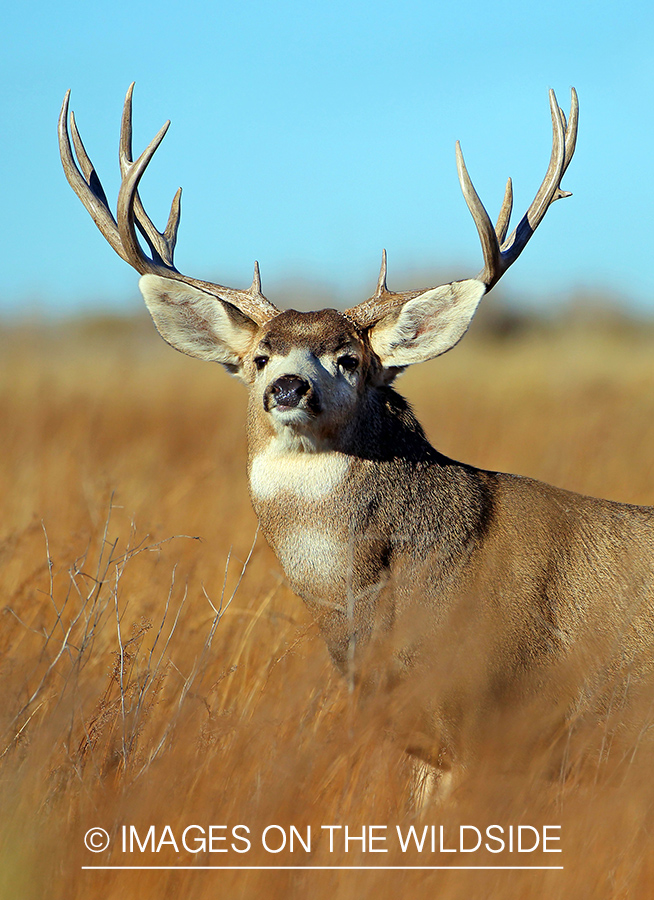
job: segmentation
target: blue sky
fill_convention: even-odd
[[[389,253],[389,288],[407,288],[409,273],[439,274],[443,280],[474,275],[482,263],[477,234],[458,187],[453,146],[460,139],[472,178],[492,217],[497,213],[507,175],[513,176],[518,216],[527,208],[546,169],[551,141],[547,89],[552,86],[567,112],[572,84],[578,89],[581,110],[578,148],[563,185],[575,195],[554,205],[524,254],[505,277],[503,287],[516,301],[547,302],[570,292],[598,289],[654,313],[652,206],[654,199],[654,12],[650,1],[596,4],[557,0],[531,3],[334,0],[328,4],[301,2],[123,2],[88,4],[39,0],[28,7],[14,4],[3,12],[1,172],[3,181],[1,313],[36,307],[51,314],[92,306],[125,311],[138,304],[137,275],[112,252],[63,178],[56,142],[56,118],[67,87],[82,135],[112,203],[118,188],[117,142],[121,108],[127,85],[135,79],[135,152],[139,152],[168,117],[173,124],[141,185],[145,206],[162,228],[174,190],[183,185],[183,212],[175,263],[185,273],[239,287],[249,284],[255,257],[261,262],[264,293],[282,306],[284,283],[297,277],[349,304],[365,298],[375,286],[382,246]]]

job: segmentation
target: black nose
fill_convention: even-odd
[[[295,375],[284,375],[275,380],[270,386],[269,390],[274,400],[277,407],[297,407],[302,399],[310,390],[310,385],[306,380]]]

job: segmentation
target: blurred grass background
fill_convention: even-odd
[[[176,354],[159,339],[148,319],[93,318],[6,325],[0,335],[0,494],[0,583],[2,593],[0,743],[0,889],[2,897],[362,897],[621,898],[650,897],[654,891],[654,787],[651,780],[652,753],[645,739],[602,755],[590,778],[546,779],[538,759],[527,772],[500,778],[492,750],[448,802],[418,810],[412,798],[412,765],[369,715],[357,715],[316,631],[257,529],[248,499],[245,470],[245,389],[221,370]],[[575,491],[654,506],[654,324],[587,302],[540,318],[489,303],[455,351],[406,373],[398,382],[439,451],[477,466],[525,474]],[[248,855],[135,854],[87,852],[82,838],[89,827],[103,826],[117,839],[121,824],[171,826],[177,835],[189,824],[248,824],[253,830],[274,823],[318,830],[321,824],[445,824],[562,824],[563,854],[474,858],[487,865],[563,864],[563,872],[83,872],[80,866],[98,864],[379,865],[359,851],[329,853],[323,841],[309,859],[253,849]],[[442,864],[442,860],[395,852],[383,856],[383,865]]]

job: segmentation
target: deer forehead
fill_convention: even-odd
[[[311,312],[284,311],[269,322],[264,329],[257,346],[257,352],[265,352],[273,356],[287,356],[294,350],[299,349],[318,357],[361,346],[362,342],[353,324],[344,316],[332,309]]]
[[[260,500],[271,500],[281,495],[291,495],[306,502],[317,502],[332,494],[346,479],[350,464],[349,458],[344,454],[332,451],[312,453],[307,452],[299,453],[286,450],[281,439],[273,438],[264,450],[253,458],[250,469],[250,486],[253,496]]]

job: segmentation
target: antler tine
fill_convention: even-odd
[[[571,90],[571,109],[567,124],[563,110],[560,107],[559,110],[565,131],[565,161],[562,175],[566,171],[575,152],[578,126],[578,98],[574,86]],[[569,192],[562,192],[561,196],[570,196]]]
[[[94,167],[86,151],[77,127],[74,112],[70,111],[70,128],[74,151],[84,178],[97,198],[107,210],[109,209],[107,197],[97,175]]]
[[[78,168],[71,145],[68,129],[70,90],[65,95],[58,122],[58,136],[60,153],[65,175],[69,183],[93,219],[98,228],[117,254],[126,261],[129,261],[123,249],[116,221],[109,208],[106,196],[93,165],[85,150],[72,113],[70,115],[73,140],[82,171]]]
[[[553,136],[550,160],[546,174],[526,214],[530,226],[533,231],[543,218],[559,186],[563,172],[563,168],[565,161],[565,127],[554,92],[550,88],[549,95]]]
[[[497,238],[500,244],[505,240],[509,225],[513,204],[512,180],[509,178],[506,185],[504,198],[495,227]]]
[[[176,243],[181,214],[181,203],[182,189],[180,186],[174,195],[166,227],[165,228],[163,234],[170,252],[171,263]]]
[[[456,147],[456,157],[458,174],[461,188],[466,203],[476,225],[481,242],[485,266],[478,276],[479,280],[488,285],[493,278],[494,273],[500,270],[501,263],[498,237],[486,210],[477,194],[466,167],[460,145],[457,140]],[[508,222],[500,224],[498,220],[498,227],[508,229]]]
[[[552,151],[547,172],[528,210],[509,237],[504,241],[510,213],[508,198],[512,190],[509,182],[496,228],[492,228],[489,217],[470,180],[459,145],[457,143],[457,163],[462,192],[479,232],[485,264],[478,277],[490,290],[518,257],[540,223],[551,204],[557,199],[571,195],[561,189],[560,183],[575,150],[578,120],[578,102],[576,91],[572,88],[571,109],[568,123],[558,105],[553,89],[549,93],[553,133]]]
[[[117,223],[128,262],[138,271],[142,274],[149,272],[161,274],[162,265],[155,259],[150,260],[144,253],[138,241],[135,230],[135,225],[138,220],[135,213],[138,184],[152,158],[162,141],[170,124],[169,120],[162,127],[135,162],[131,163],[124,173],[118,196],[117,209]],[[162,260],[163,264],[167,270],[177,271],[171,261]],[[154,230],[154,227],[146,215],[147,220]]]
[[[180,206],[181,188],[179,188],[173,200],[167,226],[163,233],[159,232],[147,214],[141,201],[137,190],[134,195],[134,218],[139,230],[147,242],[155,262],[161,261],[168,267],[174,267],[173,257],[181,211]],[[130,171],[133,164],[132,145],[132,101],[134,82],[132,82],[127,91],[122,114],[119,146],[119,159],[121,175],[124,179]]]
[[[379,277],[378,278],[378,282],[375,294],[375,297],[380,297],[388,292],[386,278],[387,280],[387,254],[386,249],[382,249],[382,258]]]

